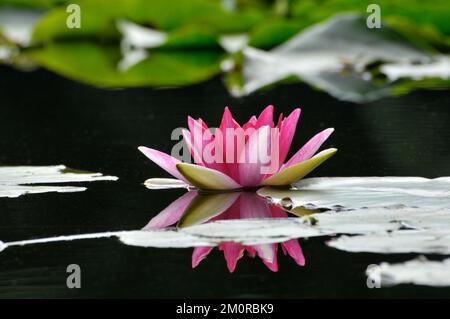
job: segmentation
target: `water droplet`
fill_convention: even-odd
[[[7,244],[3,243],[5,242],[0,241],[0,252],[7,248]]]
[[[288,210],[292,209],[293,205],[293,201],[289,197],[285,197],[281,199],[280,203],[283,208]]]

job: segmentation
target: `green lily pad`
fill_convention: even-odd
[[[115,0],[112,6],[110,0],[79,0],[75,2],[82,8],[81,28],[70,29],[66,27],[66,20],[68,16],[65,6],[55,8],[46,15],[35,28],[33,39],[37,42],[45,42],[57,39],[104,38],[120,38],[115,26],[116,19],[125,19],[163,31],[173,31],[188,25],[196,25],[198,30],[208,30],[216,34],[240,32],[245,31],[263,20],[262,13],[254,9],[235,12],[226,11],[219,1],[199,0],[182,0],[160,1],[134,0]]]
[[[101,87],[163,86],[186,85],[200,82],[209,79],[220,72],[221,53],[213,51],[192,52],[176,51],[153,52],[145,59],[123,72],[118,70],[118,63],[122,57],[118,47],[104,46],[91,42],[67,42],[65,43],[52,43],[41,48],[28,51],[29,55],[41,65],[57,73],[72,79]]]

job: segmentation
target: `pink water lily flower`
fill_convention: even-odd
[[[287,186],[301,179],[334,154],[338,150],[333,148],[327,149],[315,155],[322,144],[335,129],[327,128],[313,137],[289,159],[285,161],[292,142],[301,111],[298,107],[287,117],[280,115],[275,126],[273,115],[274,110],[273,106],[269,104],[258,117],[252,116],[248,122],[241,126],[233,118],[230,110],[226,106],[220,125],[213,133],[202,119],[196,120],[188,116],[189,130],[183,130],[184,140],[196,164],[185,163],[165,153],[143,146],[138,149],[151,160],[176,178],[200,189],[213,190],[224,190],[250,188],[264,186]],[[238,133],[244,134],[242,139]],[[230,135],[229,131],[237,133]]]

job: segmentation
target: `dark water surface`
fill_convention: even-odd
[[[9,241],[59,235],[107,231],[140,229],[154,216],[182,194],[182,190],[148,191],[141,183],[149,177],[166,176],[164,172],[138,152],[137,146],[144,145],[169,152],[175,141],[170,140],[171,129],[186,125],[186,116],[202,117],[211,126],[218,124],[225,106],[229,105],[236,119],[242,121],[259,112],[268,104],[274,104],[277,112],[289,113],[293,108],[300,106],[303,112],[291,152],[296,150],[314,134],[327,127],[335,127],[336,131],[325,146],[339,148],[338,154],[315,171],[311,176],[416,176],[433,177],[450,175],[450,91],[418,91],[401,97],[385,99],[363,105],[342,102],[304,85],[285,85],[242,99],[231,98],[218,78],[203,84],[184,88],[158,89],[101,90],[67,80],[43,70],[25,74],[2,65],[0,69],[0,165],[45,165],[64,164],[73,168],[97,171],[121,178],[116,182],[96,182],[87,184],[88,190],[80,193],[27,195],[14,199],[0,198],[0,241]],[[450,288],[430,288],[408,285],[379,289],[367,289],[365,272],[367,265],[383,261],[398,262],[410,259],[416,255],[385,255],[342,252],[323,245],[327,238],[299,240],[307,262],[304,267],[297,266],[291,258],[279,253],[279,272],[273,274],[260,260],[243,256],[233,274],[228,272],[222,252],[216,249],[195,269],[191,268],[191,249],[163,249],[130,247],[113,238],[10,248],[0,254],[0,297],[292,297],[411,297],[450,296]],[[66,287],[66,266],[74,263],[80,265],[82,272],[82,288],[71,290]]]

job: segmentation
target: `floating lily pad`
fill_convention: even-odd
[[[369,29],[366,25],[366,17],[352,14],[339,15],[324,22],[313,26],[305,30],[285,43],[267,52],[251,48],[244,49],[243,74],[243,85],[240,94],[246,95],[262,88],[294,76],[311,85],[321,89],[340,99],[358,102],[373,100],[393,93],[394,88],[397,84],[378,77],[370,69],[370,65],[376,62],[406,65],[410,68],[410,75],[417,73],[419,68],[433,67],[429,63],[433,61],[433,56],[423,48],[416,45],[385,24],[381,29]],[[443,71],[426,75],[439,78]]]
[[[105,46],[91,42],[68,42],[49,44],[41,48],[28,51],[29,55],[41,65],[55,72],[73,79],[101,87],[163,86],[184,85],[203,81],[210,78],[220,72],[221,53],[212,51],[192,52],[171,51],[167,52],[154,52],[136,64],[124,71],[120,70],[119,63],[122,58],[119,47]]]
[[[0,197],[18,197],[25,194],[53,192],[77,192],[86,190],[86,187],[74,186],[54,186],[32,185],[35,184],[53,184],[75,182],[106,181],[114,181],[119,178],[112,176],[105,176],[100,173],[94,173],[83,171],[77,171],[66,168],[63,164],[56,166],[10,166],[0,167]]]
[[[253,10],[247,10],[236,12],[231,12],[224,9],[220,2],[205,0],[173,0],[164,2],[141,0],[115,0],[112,6],[109,0],[80,0],[76,2],[82,9],[82,28],[69,29],[65,26],[68,15],[64,6],[53,9],[39,22],[34,31],[33,38],[34,42],[46,42],[52,40],[61,40],[86,38],[119,39],[119,34],[115,26],[116,19],[124,19],[144,25],[151,26],[155,29],[162,31],[172,31],[189,26],[193,26],[202,33],[200,27],[204,30],[211,30],[214,34],[241,32],[262,21],[263,16],[260,12]]]
[[[391,286],[401,284],[411,284],[440,287],[450,286],[450,257],[441,261],[431,261],[422,256],[421,257],[402,263],[398,263],[392,264],[384,262],[379,265],[368,268],[366,272],[369,279],[379,283],[382,286]]]
[[[332,240],[327,244],[331,247],[350,252],[365,252],[391,254],[394,253],[408,253],[435,254],[450,255],[450,230],[448,227],[445,229],[408,230],[400,230],[388,232],[384,231],[360,236],[342,236]],[[446,212],[447,217],[445,221],[449,226],[449,221],[450,211]],[[427,217],[433,219],[432,214]]]
[[[394,205],[414,206],[420,208],[450,208],[450,177],[444,177],[432,179],[417,177],[335,177],[331,178],[312,178],[302,180],[294,185],[294,189],[286,190],[271,188],[263,188],[258,191],[260,195],[271,198],[277,202],[284,198],[290,198],[295,206],[312,206],[316,208],[341,209],[354,209],[366,207],[386,207]]]

